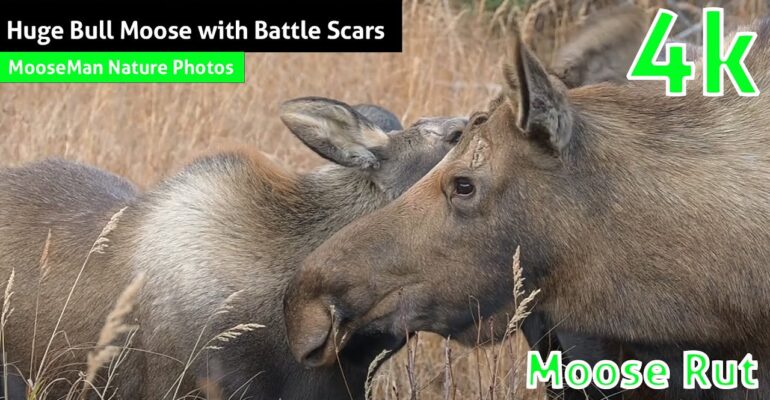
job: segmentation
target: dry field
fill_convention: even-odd
[[[114,85],[0,85],[0,165],[15,165],[55,155],[92,164],[125,176],[145,189],[169,175],[197,153],[227,141],[248,144],[273,155],[292,168],[304,170],[323,163],[320,158],[308,150],[279,122],[278,104],[294,97],[313,95],[335,98],[352,104],[366,102],[387,106],[407,124],[425,115],[465,115],[484,106],[498,90],[499,73],[517,20],[524,30],[533,28],[532,39],[549,43],[541,48],[556,48],[585,15],[620,0],[538,0],[540,16],[529,15],[529,26],[524,22],[528,2],[507,0],[491,11],[480,1],[465,2],[404,0],[404,52],[396,54],[248,54],[246,84],[206,85]],[[543,391],[523,390],[523,360],[527,347],[518,335],[503,343],[470,348],[447,345],[443,339],[422,334],[382,368],[374,383],[375,399],[524,399],[543,398]],[[708,2],[728,7],[729,13],[742,22],[766,11],[766,0],[725,0]],[[681,11],[706,4],[700,1],[636,0],[638,4],[650,10],[662,5],[675,6]],[[684,34],[698,23],[696,9],[678,31]]]

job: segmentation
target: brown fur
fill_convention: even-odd
[[[279,164],[273,158],[261,151],[251,146],[244,145],[240,143],[226,142],[220,142],[209,147],[206,151],[196,154],[183,164],[187,165],[199,159],[207,158],[225,153],[236,154],[243,157],[245,160],[249,160],[250,164],[256,175],[262,177],[265,183],[269,183],[276,191],[284,194],[289,197],[294,197],[291,195],[297,191],[296,184],[298,177],[293,171],[289,171]]]
[[[574,34],[566,44],[560,48],[549,68],[569,88],[604,82],[622,83],[626,81],[625,77],[644,38],[648,25],[648,17],[642,9],[629,5],[628,6],[609,8],[593,14],[583,25],[582,29]]]
[[[37,317],[36,363],[40,360],[66,297],[90,247],[114,211],[127,206],[103,254],[94,254],[85,268],[47,359],[52,365],[43,376],[52,397],[60,396],[71,387],[66,381],[52,382],[58,378],[77,378],[64,370],[85,370],[80,365],[98,337],[104,319],[127,284],[141,272],[147,278],[129,322],[140,327],[130,344],[133,349],[119,366],[106,394],[122,398],[177,398],[196,391],[196,382],[205,382],[208,391],[214,386],[227,398],[335,399],[362,396],[364,381],[371,360],[377,355],[368,348],[399,347],[402,339],[353,337],[351,350],[340,354],[341,367],[307,370],[291,358],[285,339],[281,302],[285,286],[304,256],[343,225],[388,203],[434,165],[453,145],[449,138],[464,127],[464,119],[437,118],[421,120],[408,129],[384,134],[357,109],[329,99],[307,98],[285,103],[295,116],[305,115],[302,124],[286,123],[293,132],[305,140],[323,143],[328,137],[356,151],[351,154],[328,147],[314,149],[330,157],[358,156],[377,160],[379,168],[328,165],[302,175],[289,172],[261,153],[241,148],[202,157],[142,195],[124,180],[93,168],[65,161],[47,161],[0,171],[0,270],[6,279],[14,268],[16,275],[13,319],[6,329],[6,355],[24,376],[28,376],[33,325]],[[265,325],[224,342],[210,339],[236,325],[253,323]],[[38,262],[48,230],[52,230],[49,263],[50,273],[41,283]],[[355,127],[364,127],[377,137],[377,148],[369,147],[368,139],[361,141]],[[107,370],[103,367],[92,395],[106,382]],[[39,313],[35,314],[35,302],[39,295]],[[366,115],[376,111],[367,105]],[[354,165],[356,160],[339,160]],[[124,345],[124,337],[114,345]]]
[[[585,31],[598,31],[591,26],[602,20],[594,17],[600,15],[620,16],[613,10],[625,7],[618,7],[619,2],[615,0],[537,0],[530,5],[521,22],[521,30],[522,39],[547,66],[558,60],[560,51],[568,48],[571,41]]]
[[[510,254],[521,244],[527,286],[543,289],[534,312],[566,331],[621,343],[631,357],[647,361],[660,357],[672,365],[671,389],[656,394],[663,398],[765,399],[769,396],[770,299],[770,138],[766,110],[770,105],[765,94],[770,88],[770,23],[754,26],[759,37],[746,62],[763,94],[753,98],[738,98],[728,81],[725,98],[702,97],[699,71],[689,84],[687,97],[665,98],[662,84],[595,85],[564,92],[527,49],[520,47],[514,69],[522,89],[511,88],[511,99],[472,120],[461,144],[443,161],[398,200],[340,230],[308,257],[287,293],[286,313],[290,343],[297,357],[314,350],[301,347],[299,338],[321,334],[328,326],[302,326],[300,309],[321,303],[332,304],[340,311],[335,329],[347,332],[427,330],[453,336],[474,322],[469,299],[478,300],[482,314],[492,314],[510,301]],[[718,359],[740,359],[749,351],[759,363],[760,390],[706,391],[681,390],[681,350],[699,349]],[[453,191],[457,178],[471,179],[476,188],[471,196],[461,196]],[[401,298],[384,309],[379,305],[396,291]],[[330,362],[329,352],[324,350],[314,364]],[[381,310],[378,319],[367,318],[373,308]]]

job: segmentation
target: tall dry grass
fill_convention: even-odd
[[[278,109],[281,102],[294,97],[314,95],[336,98],[350,103],[369,102],[383,105],[391,109],[406,122],[428,115],[463,115],[484,105],[491,92],[489,85],[497,82],[503,39],[493,39],[482,29],[459,29],[463,24],[456,11],[446,11],[443,3],[409,2],[404,5],[404,53],[332,54],[248,54],[246,62],[246,84],[124,84],[85,85],[81,84],[1,85],[0,90],[0,157],[4,165],[20,163],[54,155],[78,160],[109,169],[146,187],[172,171],[194,153],[222,140],[243,142],[275,155],[291,166],[305,168],[319,164],[320,160],[291,135],[278,119]]]
[[[529,314],[529,310],[540,291],[525,294],[524,289],[518,249],[513,258],[513,273],[515,306],[506,320],[481,322],[477,324],[478,334],[475,347],[463,347],[435,335],[419,333],[409,340],[404,349],[381,368],[381,373],[372,380],[372,399],[435,399],[439,400],[466,399],[513,399],[520,400],[545,398],[545,389],[530,390],[525,388],[525,356],[529,349],[523,338],[518,334],[521,323]],[[504,338],[503,342],[495,342],[495,336]]]
[[[89,163],[128,177],[143,188],[170,174],[193,155],[218,143],[234,141],[248,144],[272,154],[291,167],[304,170],[322,163],[282,126],[278,118],[279,103],[294,97],[313,95],[335,98],[351,103],[376,103],[392,109],[406,124],[426,115],[466,115],[483,106],[498,89],[499,71],[516,25],[527,31],[541,53],[557,49],[588,14],[624,0],[536,0],[530,10],[519,0],[507,0],[492,11],[482,12],[484,1],[404,0],[404,52],[389,54],[248,54],[246,62],[246,84],[213,85],[107,84],[92,85],[54,84],[0,86],[0,163],[6,167],[46,157],[57,156]],[[485,343],[474,348],[464,348],[433,335],[419,334],[398,354],[386,362],[370,383],[374,399],[543,399],[543,390],[523,390],[523,356],[528,348],[520,336],[514,336],[502,343]],[[131,333],[131,326],[123,321],[141,282],[136,282],[126,292],[106,323],[100,343],[89,358],[77,388],[90,388],[97,369],[117,367],[121,353],[109,343],[119,335]],[[664,0],[634,0],[652,12],[658,6],[676,7],[684,16],[678,35],[698,25],[697,6],[723,5],[738,23],[766,13],[768,0],[695,0],[687,2]],[[12,278],[7,281],[1,324],[12,323]],[[214,338],[203,346],[210,349],[247,329],[257,329],[259,325],[243,325]],[[31,398],[44,399],[44,389],[34,385],[44,380],[44,362],[33,375]],[[48,239],[41,261],[41,280],[46,276]],[[481,323],[478,337],[484,337],[490,326]],[[207,388],[203,381],[204,391],[215,397],[216,388]]]
[[[279,122],[278,111],[280,103],[294,97],[314,95],[335,98],[352,104],[365,102],[379,104],[391,109],[406,123],[431,115],[464,115],[483,106],[495,92],[504,48],[510,38],[493,33],[488,20],[468,9],[458,9],[443,1],[406,1],[404,5],[404,49],[403,53],[359,54],[248,54],[246,62],[247,78],[245,84],[206,85],[112,84],[87,85],[75,84],[0,85],[0,162],[3,166],[16,165],[46,157],[57,156],[92,164],[127,177],[145,189],[173,172],[195,154],[219,143],[232,141],[248,144],[273,155],[291,167],[304,170],[323,162],[303,145]],[[118,352],[114,346],[104,343],[92,354],[90,369],[73,388],[90,388],[95,369],[109,368]],[[44,383],[57,380],[46,367],[55,354],[52,349],[29,374],[34,398],[46,397]],[[416,363],[431,365],[434,352],[443,359],[443,340],[423,337],[416,348]],[[462,388],[464,377],[473,366],[462,366],[466,350],[457,348],[454,384]],[[402,372],[399,356],[382,369],[392,376],[388,381],[398,386]],[[430,383],[419,374],[416,382],[423,385]],[[48,342],[50,337],[35,339]]]

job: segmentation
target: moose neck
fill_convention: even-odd
[[[293,265],[335,232],[355,218],[384,205],[387,197],[367,179],[364,172],[335,166],[327,166],[303,175],[294,175],[261,156],[250,158],[237,153],[219,155],[199,160],[146,194],[134,205],[130,225],[135,240],[154,247],[167,247],[164,253],[179,255],[181,265],[184,259],[217,257],[244,260],[260,260],[278,266]],[[239,267],[234,273],[238,280],[250,271]],[[157,264],[157,260],[149,259],[147,265]],[[179,248],[190,249],[180,253]]]
[[[373,183],[369,177],[369,173],[361,170],[333,165],[326,165],[304,175],[299,178],[298,190],[303,199],[304,206],[302,210],[303,216],[292,229],[308,239],[307,244],[311,250],[321,243],[334,233],[355,219],[371,212],[385,205],[389,200],[386,194]]]

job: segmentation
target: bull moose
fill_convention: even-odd
[[[668,399],[764,399],[770,397],[770,357],[770,136],[767,97],[739,97],[731,87],[722,98],[701,96],[700,67],[686,97],[665,97],[663,87],[655,82],[592,85],[570,89],[546,70],[524,45],[515,46],[513,63],[503,71],[510,90],[491,103],[488,110],[473,114],[460,143],[442,162],[395,201],[341,229],[309,255],[287,290],[284,306],[290,348],[298,360],[310,367],[328,366],[356,334],[397,336],[421,330],[454,337],[474,323],[477,309],[484,316],[497,312],[511,303],[511,254],[520,245],[527,288],[542,290],[534,310],[546,323],[568,332],[621,344],[626,357],[647,361],[658,358],[668,362],[676,376],[683,350],[702,350],[713,359],[741,359],[750,352],[758,362],[759,389],[684,390],[681,377],[671,376],[671,387],[654,395]],[[759,38],[745,62],[762,92],[770,88],[770,22],[754,26]]]
[[[308,371],[293,359],[287,345],[282,310],[283,291],[303,258],[337,229],[393,200],[434,166],[458,142],[466,121],[462,118],[425,118],[404,130],[391,112],[374,106],[351,107],[341,102],[320,98],[300,98],[282,104],[281,117],[286,126],[311,149],[332,162],[306,174],[293,174],[258,152],[242,149],[230,150],[200,158],[143,195],[124,179],[94,168],[66,161],[50,160],[0,171],[0,270],[6,279],[15,270],[13,314],[5,330],[5,347],[7,362],[23,374],[47,352],[45,381],[40,387],[50,396],[58,398],[69,391],[76,376],[61,372],[85,360],[120,292],[141,273],[146,279],[129,322],[139,327],[113,344],[127,347],[94,383],[100,396],[121,398],[174,399],[194,393],[199,384],[225,398],[327,399],[362,398],[369,364],[378,354],[368,349],[400,347],[403,337],[355,335],[348,351],[340,352],[340,366]],[[109,237],[109,245],[83,265],[83,259],[111,215],[126,206]],[[41,277],[38,261],[49,230],[51,238],[46,276]],[[207,346],[211,338],[240,326],[223,340]]]

